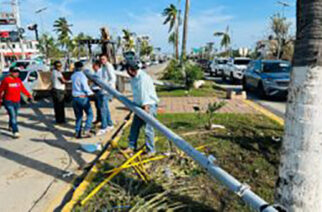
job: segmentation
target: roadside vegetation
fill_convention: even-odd
[[[222,99],[226,97],[226,92],[222,89],[217,87],[214,82],[207,81],[202,87],[197,89],[193,88],[189,90],[181,88],[171,89],[172,88],[163,87],[161,86],[157,87],[157,92],[159,97],[209,97],[214,98],[214,97]]]
[[[197,65],[192,63],[187,63],[184,74],[182,71],[179,62],[175,60],[171,60],[168,66],[161,77],[161,81],[162,80],[172,83],[176,85],[183,85],[179,88],[173,88],[166,86],[158,86],[157,89],[158,95],[161,97],[184,97],[188,96],[195,97],[211,97],[224,98],[226,93],[224,89],[218,88],[214,82],[206,81],[204,85],[199,88],[195,88],[194,85],[195,81],[203,80],[204,76],[203,70]]]
[[[249,211],[248,207],[236,196],[228,191],[219,183],[215,182],[193,161],[179,151],[161,135],[157,134],[158,140],[156,145],[159,153],[171,153],[170,157],[148,164],[147,169],[153,180],[147,184],[141,181],[135,172],[131,169],[124,170],[109,183],[83,207],[77,206],[74,211],[130,210],[135,211],[169,211],[173,210],[180,211]],[[277,175],[279,160],[279,150],[281,143],[281,137],[283,133],[283,128],[269,119],[261,115],[219,114],[213,114],[212,122],[227,127],[223,129],[207,130],[204,121],[207,115],[195,114],[162,114],[157,117],[163,123],[187,140],[192,145],[196,147],[205,146],[201,151],[208,155],[214,155],[219,165],[241,181],[248,184],[259,195],[268,201],[273,202],[274,187]],[[103,172],[119,166],[124,160],[123,156],[115,149],[110,156],[83,197],[83,198],[100,182],[105,178]],[[127,137],[129,130],[128,128],[119,142],[119,148],[127,148]],[[139,142],[143,146],[145,137],[141,136]]]

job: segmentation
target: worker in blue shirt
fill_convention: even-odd
[[[88,80],[86,76],[83,71],[83,63],[81,62],[76,62],[75,64],[75,68],[74,73],[71,78],[72,82],[72,91],[73,101],[72,103],[76,119],[75,134],[76,138],[86,138],[91,137],[90,131],[91,129],[93,118],[93,114],[90,102],[89,96],[93,95],[93,93],[88,84]],[[87,117],[87,119],[85,125],[84,130],[82,130],[82,124],[84,112],[86,113]]]
[[[140,69],[140,60],[133,58],[135,59],[130,59],[127,63],[127,72],[131,78],[131,84],[133,96],[133,101],[137,106],[142,108],[146,112],[155,117],[157,113],[158,104],[159,100],[157,96],[155,87],[152,78],[144,71]],[[155,154],[156,150],[155,151],[154,136],[155,136],[154,129],[150,124],[145,123],[145,122],[135,114],[132,124],[129,137],[129,147],[124,151],[130,154],[137,150],[137,142],[139,135],[141,127],[145,125],[145,132],[146,146],[148,153],[150,156]]]

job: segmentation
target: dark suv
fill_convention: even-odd
[[[290,81],[291,64],[287,61],[277,60],[255,60],[250,63],[245,73],[243,80],[243,86],[244,90],[254,89],[258,92],[261,97],[272,96],[286,96],[287,94],[288,88]]]

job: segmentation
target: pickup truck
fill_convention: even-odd
[[[251,61],[251,59],[249,58],[234,58],[230,60],[229,61],[224,69],[222,77],[224,81],[228,79],[229,79],[234,82],[239,81],[240,81],[243,79],[244,73],[248,66],[248,65]]]
[[[228,61],[228,59],[226,58],[216,58],[211,62],[210,69],[210,75],[213,76],[222,76],[224,70],[227,65]]]

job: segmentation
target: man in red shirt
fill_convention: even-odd
[[[18,138],[20,135],[19,133],[17,120],[18,112],[20,106],[21,94],[22,93],[28,97],[28,101],[32,100],[31,99],[31,95],[24,86],[22,82],[19,77],[19,69],[15,68],[10,68],[10,72],[9,76],[5,77],[0,86],[0,105],[1,107],[3,101],[3,103],[8,113],[9,117],[9,130],[12,130],[13,136],[14,138]]]

